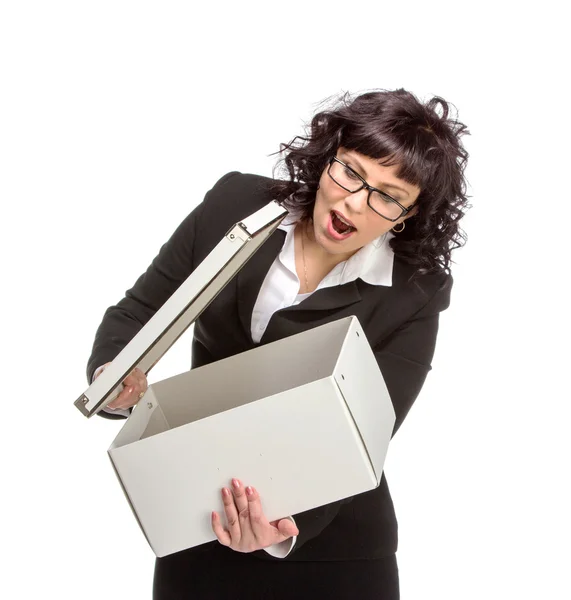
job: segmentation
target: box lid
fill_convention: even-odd
[[[113,361],[73,404],[86,416],[90,417],[112,402],[123,389],[122,382],[131,371],[138,366],[146,375],[183,333],[199,316],[276,229],[289,212],[276,201],[272,201],[245,219],[235,224],[208,255],[156,313],[121,351]]]

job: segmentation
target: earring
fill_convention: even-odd
[[[401,233],[405,228],[405,223],[403,220],[401,223],[402,226],[401,229],[398,230],[394,228],[392,228],[392,231],[396,233]]]

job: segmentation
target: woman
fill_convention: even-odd
[[[222,178],[177,229],[147,270],[117,305],[108,309],[97,332],[88,368],[89,381],[108,364],[217,244],[230,226],[276,198],[291,210],[288,217],[196,322],[193,341],[193,368],[350,315],[357,315],[383,374],[396,412],[396,432],[422,387],[433,356],[440,312],[448,306],[452,281],[450,273],[451,251],[465,241],[458,224],[467,205],[464,172],[468,156],[459,139],[468,132],[463,124],[448,117],[448,103],[437,97],[424,104],[404,90],[367,93],[352,99],[346,95],[334,108],[316,114],[306,135],[282,147],[288,178],[280,181],[232,172]],[[220,491],[225,507],[227,527],[221,515],[212,513],[212,528],[219,540],[156,560],[154,598],[340,598],[398,598],[397,523],[385,476],[375,490],[268,524],[262,512],[263,490],[256,490],[254,482],[233,481]],[[146,376],[137,369],[124,380],[124,389],[104,416],[120,419],[146,393]]]

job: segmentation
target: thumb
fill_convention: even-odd
[[[299,530],[295,524],[290,520],[285,518],[278,521],[276,525],[278,532],[286,539],[295,536],[299,535]]]

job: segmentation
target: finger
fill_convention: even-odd
[[[232,481],[232,490],[234,497],[234,499],[238,513],[242,518],[248,518],[248,502],[242,482],[235,478]]]
[[[148,384],[147,379],[145,375],[140,369],[136,368],[129,376],[129,381],[126,385],[130,385],[134,388],[134,392],[137,398],[135,403],[142,399],[148,388]]]
[[[147,382],[146,377],[143,372],[139,369],[134,369],[123,381],[123,385],[128,386],[126,387],[132,386],[136,388],[140,391],[146,391],[147,387]]]
[[[143,397],[144,393],[138,385],[132,385],[130,386],[125,386],[121,393],[108,405],[110,408],[119,409],[127,409],[133,406]]]
[[[108,404],[108,407],[114,409],[127,409],[135,405],[144,395],[148,387],[146,376],[140,369],[136,368],[123,380],[124,389],[112,402]]]
[[[218,540],[222,545],[226,546],[230,546],[232,542],[231,536],[228,531],[223,528],[220,518],[217,512],[213,511],[211,517],[211,522],[212,528]]]
[[[271,527],[263,512],[260,497],[256,489],[251,486],[245,487],[247,502],[248,500],[249,518],[250,526],[257,541],[265,544],[268,540],[268,536],[271,535]]]
[[[137,383],[141,389],[143,391],[147,391],[146,390],[148,386],[147,379],[145,374],[142,370],[137,367],[133,370],[132,374],[135,378]]]
[[[256,540],[251,528],[249,510],[249,504],[246,496],[245,489],[241,481],[237,479],[232,479],[232,489],[234,497],[234,501],[238,512],[238,519],[240,526],[240,542],[242,546],[247,545]]]
[[[139,397],[134,393],[134,386],[125,386],[119,395],[111,402],[107,406],[113,409],[126,409],[135,404]]]
[[[223,488],[221,493],[224,506],[224,509],[228,525],[228,530],[231,540],[235,544],[239,544],[242,537],[242,531],[237,508],[232,493],[227,488]]]

